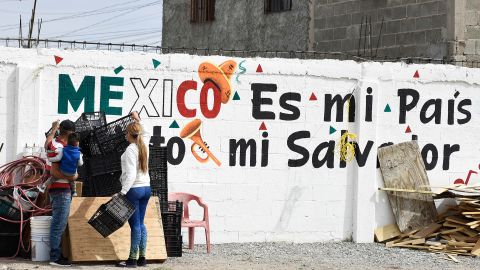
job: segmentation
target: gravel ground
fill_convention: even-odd
[[[480,269],[480,258],[466,257],[462,256],[458,257],[459,263],[445,260],[445,255],[398,248],[387,248],[382,244],[358,244],[347,242],[338,243],[322,243],[302,244],[280,243],[257,243],[213,245],[211,254],[206,254],[206,246],[196,245],[193,251],[184,248],[183,258],[169,258],[162,264],[150,264],[147,269],[277,269],[386,269],[413,269],[417,270],[426,269]],[[2,259],[0,263],[0,269],[49,269],[48,264],[35,263],[25,260],[8,260]],[[80,264],[70,269],[119,269],[107,264]]]

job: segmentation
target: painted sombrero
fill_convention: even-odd
[[[221,101],[224,105],[230,100],[231,92],[231,88],[230,79],[236,68],[237,64],[234,60],[229,60],[218,66],[208,61],[200,64],[198,72],[200,78],[202,82],[209,81],[213,82],[218,88],[221,92]]]

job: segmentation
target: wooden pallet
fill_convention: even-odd
[[[130,228],[127,222],[123,227],[112,234],[108,238],[104,238],[87,222],[90,218],[102,204],[110,200],[110,197],[74,197],[72,201],[68,223],[68,238],[64,241],[69,244],[70,249],[69,254],[69,259],[73,262],[117,261],[124,260],[128,258],[130,246]],[[156,204],[158,204],[158,198],[152,196],[147,207],[145,218],[145,223],[148,234],[146,258],[150,261],[163,261],[167,259],[167,256],[160,214]]]

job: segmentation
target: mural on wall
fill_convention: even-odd
[[[202,61],[198,67],[198,80],[184,80],[178,83],[170,78],[155,78],[95,76],[85,75],[76,88],[69,74],[59,74],[58,114],[68,114],[69,104],[74,111],[79,110],[83,101],[83,111],[93,111],[96,106],[95,93],[96,82],[100,84],[99,108],[107,114],[120,116],[132,111],[137,111],[150,118],[170,118],[176,113],[186,119],[194,119],[182,128],[176,119],[171,119],[169,129],[180,129],[179,137],[172,137],[166,142],[169,149],[169,162],[173,165],[181,164],[185,155],[185,139],[193,140],[191,151],[196,160],[202,164],[211,159],[218,167],[222,162],[213,154],[218,149],[210,149],[196,133],[200,131],[200,126],[211,127],[207,122],[218,117],[222,107],[232,100],[240,100],[240,95],[232,88],[231,79],[237,68],[237,61],[228,60],[217,66],[214,62]],[[358,89],[359,81],[354,82],[353,90],[344,90],[345,94],[326,93],[322,95],[311,91],[303,95],[298,91],[278,91],[283,86],[270,82],[262,82],[262,76],[255,78],[256,82],[250,82],[251,100],[250,116],[252,120],[258,120],[262,131],[261,138],[245,138],[240,134],[235,138],[228,139],[228,166],[267,167],[269,162],[269,134],[266,130],[265,121],[278,121],[287,123],[299,120],[307,107],[301,105],[303,100],[320,105],[323,117],[318,115],[318,121],[327,124],[326,133],[335,138],[321,142],[313,147],[305,142],[313,138],[309,130],[299,130],[291,132],[286,138],[284,144],[293,156],[285,161],[288,167],[301,167],[310,164],[315,168],[346,168],[346,163],[355,160],[359,167],[364,167],[375,142],[369,139],[362,145],[356,141],[357,135],[349,131],[348,124],[355,124],[355,116],[361,108],[363,118],[356,121],[373,122],[373,99],[375,94],[370,86],[366,86],[365,92]],[[379,105],[382,109],[379,113],[398,113],[397,125],[405,125],[405,133],[416,133],[410,124],[418,120],[422,124],[443,124],[460,126],[468,123],[472,120],[471,99],[462,97],[459,91],[446,101],[440,98],[424,99],[417,88],[401,88],[396,90],[396,102],[389,101]],[[455,143],[446,143],[438,147],[432,143],[426,143],[421,150],[427,171],[439,166],[444,170],[449,170],[452,155],[460,151],[460,145]],[[114,104],[124,100],[122,88],[126,88],[125,81],[136,92],[136,99],[129,109]],[[243,59],[238,66],[240,71],[234,81],[238,81],[240,75],[247,76]],[[187,101],[186,94],[198,91],[198,102]],[[256,66],[255,73],[264,73],[261,63],[251,63]],[[154,102],[153,94],[161,93],[161,105]],[[410,80],[420,80],[420,73],[417,69],[413,75]],[[161,62],[152,58],[153,69],[157,69]],[[359,97],[366,105],[360,108],[356,102]],[[378,144],[378,148],[393,143],[387,141]],[[173,158],[172,147],[177,148],[179,153]],[[339,128],[335,123],[347,123],[347,128],[343,127]],[[174,84],[178,86],[174,95]],[[204,123],[198,117],[205,117]],[[273,96],[278,96],[278,100],[274,100]]]
[[[239,64],[239,70],[242,70],[237,74],[236,78],[236,82],[240,84],[241,84],[241,81],[239,79],[240,76],[246,73],[247,69],[242,65],[246,62],[246,60],[242,60]]]
[[[206,163],[210,158],[214,161],[217,166],[221,166],[221,163],[214,155],[209,149],[208,144],[201,138],[200,129],[203,122],[199,119],[195,119],[185,125],[180,134],[180,138],[187,138],[193,141],[191,147],[191,151],[196,160],[202,163]],[[207,155],[205,157],[200,157],[196,150],[196,146],[202,152]]]

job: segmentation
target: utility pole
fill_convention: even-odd
[[[19,32],[19,48],[23,48],[23,44],[22,29],[22,23],[21,14],[20,16]]]
[[[35,16],[36,6],[37,0],[34,1],[34,6],[32,10],[32,15],[29,26],[29,30],[28,43],[28,48],[31,48],[31,44],[33,28]]]

